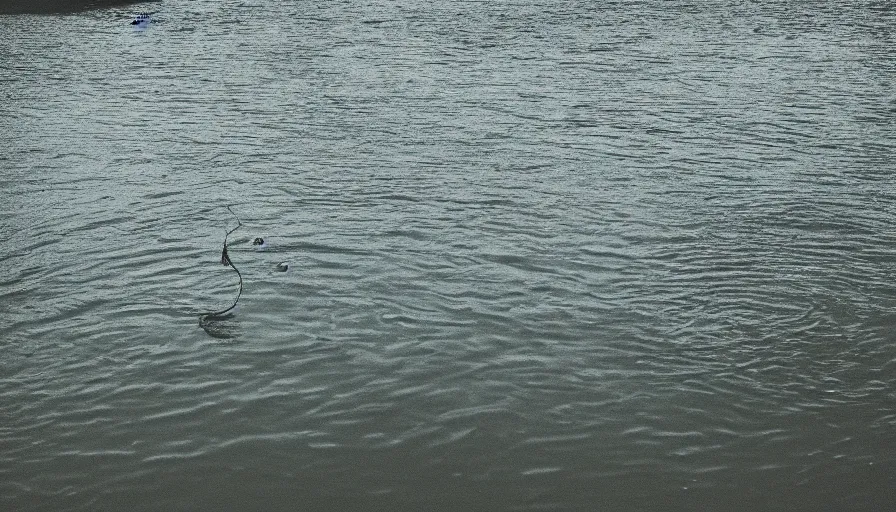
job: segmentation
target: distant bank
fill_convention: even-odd
[[[104,8],[120,5],[124,5],[138,3],[137,0],[0,0],[0,14],[49,14],[74,12],[91,9]]]

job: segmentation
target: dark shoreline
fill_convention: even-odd
[[[146,2],[138,0],[0,0],[0,15],[19,14],[56,14],[76,12],[94,9],[99,9]]]

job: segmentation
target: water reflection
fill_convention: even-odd
[[[242,329],[235,310],[233,312],[218,316],[201,315],[199,318],[199,326],[210,336],[214,338],[231,340],[235,339],[241,335]]]

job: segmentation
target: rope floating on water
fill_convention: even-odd
[[[239,280],[239,289],[236,297],[231,306],[223,310],[200,315],[200,323],[212,319],[222,317],[232,310],[236,307],[242,292],[243,284],[241,273],[233,263],[228,254],[228,248],[227,243],[229,235],[231,234],[242,226],[241,222],[238,216],[231,210],[230,206],[227,206],[228,211],[236,218],[238,225],[226,233],[225,236],[221,258],[221,265],[229,266],[237,273]]]

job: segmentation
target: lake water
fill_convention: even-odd
[[[174,0],[66,15],[0,16],[0,509],[26,510],[882,510],[891,505],[896,475],[896,11],[891,2],[801,1],[398,1],[340,2]],[[236,315],[200,323],[200,314],[229,307],[238,292],[238,275],[219,261],[225,232],[237,225],[229,205],[243,224],[229,238],[229,255],[244,281]],[[143,31],[128,25],[135,12],[153,10],[155,22]],[[254,251],[253,238],[265,237],[267,250]]]

